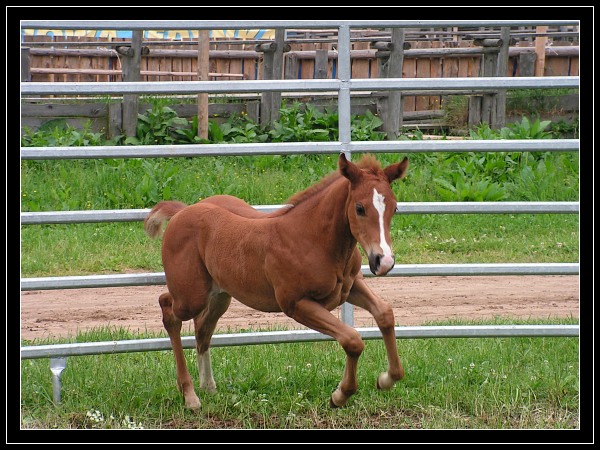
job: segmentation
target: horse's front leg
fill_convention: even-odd
[[[298,322],[315,330],[335,338],[347,354],[347,359],[343,377],[337,388],[330,397],[330,407],[343,407],[347,401],[358,389],[357,374],[357,368],[358,360],[364,348],[364,343],[359,333],[352,327],[345,324],[318,302],[308,299],[301,299],[284,309],[284,312]]]
[[[380,374],[377,380],[377,388],[387,390],[392,388],[395,382],[403,378],[404,374],[404,370],[398,354],[395,332],[395,321],[392,308],[389,304],[374,294],[361,276],[356,278],[348,296],[347,301],[368,311],[374,318],[382,334],[386,350],[388,362],[388,370]]]

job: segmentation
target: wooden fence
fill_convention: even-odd
[[[59,48],[58,43],[53,48],[35,47],[34,43],[52,40],[47,36],[28,36],[23,45],[32,44],[30,51],[31,81],[107,82],[122,81],[120,57],[113,48]],[[408,78],[471,77],[482,75],[482,54],[452,53],[452,49],[475,49],[472,39],[454,42],[450,48],[442,41],[424,41],[408,42],[410,48],[405,51],[401,77]],[[240,79],[253,80],[262,79],[263,53],[255,51],[255,44],[239,44],[223,43],[213,40],[210,45],[209,64],[209,79],[234,80]],[[182,49],[180,44],[179,48],[150,48],[148,53],[142,56],[140,81],[198,81],[198,49]],[[336,52],[332,43],[289,44],[290,50],[284,54],[284,79],[335,78],[337,67]],[[563,41],[562,44],[544,48],[544,76],[579,76],[579,47]],[[381,64],[377,61],[382,52],[372,47],[372,42],[352,42],[351,47],[351,78],[379,78]],[[520,46],[510,46],[507,76],[533,76],[536,60],[542,59],[532,44],[522,41]],[[440,96],[407,96],[404,105],[404,111],[420,111],[440,108]]]
[[[388,60],[393,52],[389,48],[389,39],[375,36],[370,39],[350,43],[351,78],[385,78],[389,76],[407,78],[444,78],[490,76],[577,76],[579,72],[579,47],[572,42],[559,40],[548,46],[545,34],[540,32],[534,40],[518,42],[510,35],[511,44],[503,63],[499,63],[501,39],[477,38],[447,41],[440,39],[405,41],[397,74],[387,74]],[[125,39],[96,38],[96,48],[89,48],[89,38],[77,37],[23,36],[24,60],[28,61],[25,80],[47,82],[112,82],[125,81],[126,64],[118,47],[130,45]],[[279,78],[272,71],[272,56],[265,49],[270,41],[261,44],[212,39],[210,43],[208,75],[209,80],[253,80]],[[386,103],[387,92],[377,92],[369,99],[353,99],[353,105],[362,113],[366,109],[379,114],[384,122],[384,131],[392,138],[407,115],[418,116],[428,121],[419,123],[420,129],[441,128],[440,115],[445,99],[444,92],[403,92],[400,111],[395,111],[388,105],[399,103],[400,93]],[[145,40],[140,63],[140,81],[198,81],[198,43],[191,41],[177,43]],[[85,107],[81,105],[78,112],[73,108],[70,115],[59,113],[66,108],[52,103],[43,105],[35,101],[22,106],[22,126],[35,129],[51,118],[68,117],[70,124],[79,127],[89,119],[95,131],[104,130],[110,138],[124,129],[134,130],[133,125],[124,124],[122,105],[110,103]],[[335,42],[292,42],[285,45],[281,75],[285,79],[337,78],[338,62]],[[495,129],[504,125],[504,92],[489,92],[483,95],[470,91],[467,122],[470,127],[485,121]],[[265,100],[270,94],[263,93],[258,110],[255,102],[227,107],[212,103],[207,114],[214,116],[223,113],[244,112],[256,122],[267,123],[275,120]],[[179,109],[188,110],[184,104]],[[400,118],[389,117],[400,114]]]

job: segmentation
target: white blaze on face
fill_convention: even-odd
[[[380,246],[383,252],[383,257],[381,260],[381,266],[387,267],[391,267],[394,263],[392,251],[385,238],[384,223],[384,215],[386,206],[384,201],[385,199],[383,195],[381,194],[374,188],[373,200],[373,204],[379,215],[380,239]]]

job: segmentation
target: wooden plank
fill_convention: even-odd
[[[283,80],[283,63],[284,57],[285,35],[285,29],[275,29],[275,39],[276,49],[274,53],[273,64],[273,73],[272,78],[275,80]],[[272,92],[271,103],[271,116],[270,118],[271,124],[279,120],[280,115],[281,101],[282,97],[280,92]],[[327,52],[325,52],[325,64],[327,64]]]
[[[478,126],[482,121],[481,107],[482,105],[482,95],[469,96],[468,109],[468,124],[469,128]]]
[[[21,47],[21,77],[20,82],[27,82],[31,81],[31,77],[30,64],[31,63],[30,56],[30,52],[28,47]]]
[[[171,60],[171,69],[169,69],[173,72],[182,72],[183,70],[183,60],[180,58],[174,58],[172,59]],[[171,75],[168,79],[168,81],[175,81],[175,78]],[[180,79],[178,76],[177,81],[181,81],[181,77]]]
[[[122,70],[106,69],[56,68],[31,68],[31,73],[36,74],[43,73],[77,75],[83,74],[96,76],[103,75],[122,75]],[[179,80],[186,77],[197,77],[197,72],[169,71],[154,71],[140,70],[140,74],[143,76],[152,76],[175,77]],[[243,74],[219,73],[209,72],[209,77],[213,77],[239,79],[243,78]],[[185,60],[181,60],[182,64]]]
[[[210,45],[209,30],[198,30],[198,45],[197,66],[198,70],[197,75],[197,79],[201,81],[207,81],[209,78],[209,53]],[[196,113],[198,117],[198,136],[203,139],[208,139],[208,122],[209,118],[208,109],[208,93],[199,93],[197,99],[198,105],[197,103]]]
[[[324,79],[327,77],[328,55],[327,49],[326,51],[321,49],[316,51],[315,60],[315,68],[314,79]]]
[[[243,68],[242,72],[244,76],[244,79],[255,80],[259,79],[258,76],[258,56],[252,58],[242,58],[243,64]],[[243,47],[250,49],[250,44]]]
[[[502,44],[497,59],[496,76],[506,76],[508,69],[510,35],[510,27],[501,27],[501,36]],[[501,89],[496,96],[496,103],[495,126],[496,129],[500,129],[505,126],[506,114],[506,101],[507,89]]]
[[[295,53],[288,53],[284,59],[284,79],[298,79],[298,61],[297,57]]]
[[[301,75],[301,79],[313,79],[314,69],[314,60],[302,60],[301,62],[300,60]],[[302,46],[303,51],[310,44],[303,43]]]
[[[530,77],[534,76],[535,72],[535,62],[537,58],[537,53],[532,53],[526,52],[519,55],[517,72],[517,76],[522,77]]]
[[[547,36],[539,36],[535,38],[535,52],[537,56],[535,68],[535,76],[544,76],[545,74],[546,43],[548,39]],[[546,33],[548,28],[547,26],[539,26],[535,28],[537,33]]]
[[[326,78],[328,79],[332,79],[333,77],[333,63],[334,59],[328,57],[327,71]],[[327,51],[328,53],[333,51],[333,43],[326,43],[324,44],[323,45],[323,49]],[[352,69],[352,58],[351,60],[351,71]]]
[[[123,73],[123,79],[127,82],[135,82],[140,80],[141,51],[142,49],[142,30],[132,30],[132,41],[130,49],[133,53],[130,55],[122,55]],[[123,96],[123,107],[122,111],[123,115],[123,129],[127,137],[136,136],[138,106],[138,100],[139,96],[136,94],[127,94]]]
[[[570,62],[569,75],[572,76],[579,76],[579,58],[578,56],[574,56],[570,58]]]
[[[169,72],[171,68],[171,60],[172,58],[163,57],[158,59],[159,63],[158,69],[162,72]],[[157,82],[158,81],[168,81],[168,78],[164,76],[160,75],[159,74]]]
[[[427,78],[431,76],[431,58],[418,58],[416,62],[416,78]],[[425,110],[429,109],[429,96],[415,96],[415,111]],[[431,48],[431,42],[427,41],[421,41],[417,43],[417,48]]]
[[[182,73],[188,73],[192,72],[192,59],[187,58],[183,58],[181,67]],[[190,75],[186,75],[186,76],[176,79],[180,79],[183,81],[194,81],[194,77]]]
[[[23,102],[21,105],[21,117],[59,118],[72,117],[97,118],[108,115],[108,108],[107,104],[98,102],[90,103],[72,103],[67,104],[63,103],[31,103]]]
[[[120,134],[121,134],[123,128],[122,121],[122,103],[108,103],[108,120],[107,122],[108,138],[112,138]]]
[[[431,78],[440,78],[443,76],[442,69],[442,58],[431,58]],[[434,110],[438,110],[441,108],[442,98],[440,94],[436,96],[429,96],[429,109]],[[444,45],[442,41],[433,41],[432,44],[432,48],[440,48]]]
[[[149,71],[158,73],[160,70],[160,59],[156,58],[144,58],[147,64],[147,70]],[[159,76],[157,75],[153,75],[147,74],[146,78],[148,82],[154,82],[159,81]],[[151,52],[152,54],[152,49]]]
[[[95,119],[75,117],[64,118],[65,123],[69,126],[80,130],[84,129],[89,124],[91,131],[96,132],[104,132],[107,128],[106,116]],[[21,123],[21,132],[25,126],[26,127],[34,131],[49,120],[33,117],[28,117],[30,118],[23,119]]]
[[[369,78],[370,76],[369,70],[370,64],[370,60],[366,59],[351,58],[351,68],[352,78]],[[356,42],[352,44],[354,50],[368,50],[369,46],[369,42]]]
[[[261,102],[260,117],[260,124],[264,126],[267,125],[271,125],[272,103],[272,92],[264,91],[260,93]],[[274,52],[270,51],[268,52],[264,52],[262,67],[263,67],[263,80],[273,80],[273,68]]]
[[[94,71],[102,67],[102,65],[106,63],[106,58],[99,59],[90,57],[89,59],[88,57],[89,65],[89,70],[94,70]],[[90,74],[88,80],[89,78],[89,81],[97,82],[108,81],[108,80],[102,78],[107,78],[107,76],[97,75],[92,75]]]
[[[243,75],[242,70],[242,59],[231,59],[230,62],[230,72],[228,72],[232,75]],[[239,79],[242,77],[236,77],[232,76],[227,79]]]
[[[397,140],[399,131],[402,129],[403,121],[403,109],[402,91],[387,91],[387,113],[383,118],[384,122],[383,126],[383,130],[386,134],[388,140]],[[393,44],[393,48],[390,52],[388,63],[388,72],[387,74],[389,78],[401,78],[404,58],[405,29],[400,28],[396,28],[392,30],[391,41]]]
[[[216,66],[214,72],[225,73],[230,73],[230,60],[222,58],[215,58]],[[216,50],[230,50],[230,45],[225,43],[219,43],[219,39],[216,40]]]
[[[403,65],[402,76],[404,78],[416,78],[416,58],[412,58],[408,57],[405,52]],[[404,111],[415,111],[415,95],[404,95]]]
[[[546,58],[545,65],[545,76],[567,76],[569,73],[570,62],[568,57],[556,57],[552,58]]]

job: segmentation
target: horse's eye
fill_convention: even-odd
[[[364,206],[360,203],[357,203],[355,206],[357,215],[361,216],[365,216],[366,214]]]

